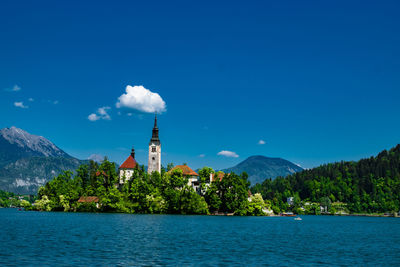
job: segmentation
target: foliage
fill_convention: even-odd
[[[44,195],[40,198],[42,199],[37,200],[34,204],[35,204],[35,208],[40,211],[51,211],[52,209],[51,205],[51,201],[49,199],[46,195]]]
[[[260,216],[267,215],[266,211],[270,209],[270,207],[269,203],[266,203],[260,193],[256,193],[250,197],[250,202],[249,200],[248,206],[246,210],[248,215]]]
[[[31,203],[35,201],[35,196],[31,195],[17,195],[11,192],[8,192],[0,190],[0,207],[24,207],[25,209],[29,209],[31,205]]]
[[[217,179],[210,185],[205,194],[205,198],[209,206],[211,212],[224,212],[233,213],[241,215],[247,214],[246,209],[248,205],[248,199],[247,201],[249,186],[250,184],[247,179],[247,175],[248,174],[244,173],[240,176],[233,173],[226,174],[221,181]]]
[[[147,174],[142,166],[133,171],[133,177],[123,184],[119,184],[119,178],[114,164],[105,159],[100,165],[92,161],[87,165],[81,165],[77,170],[75,176],[70,172],[64,172],[40,188],[38,194],[39,199],[35,204],[35,208],[39,210],[68,211],[111,212],[171,214],[208,214],[213,211],[234,213],[238,215],[248,215],[253,213],[247,211],[248,205],[247,199],[249,187],[246,174],[239,176],[233,173],[225,176],[223,180],[210,184],[210,173],[214,173],[213,169],[206,167],[200,170],[200,181],[203,194],[197,194],[190,185],[180,169],[176,169],[170,172],[166,172]],[[78,203],[80,196],[95,196],[99,198],[99,203],[89,202]],[[169,168],[174,165],[170,164]]]
[[[320,214],[320,205],[328,207],[329,212],[376,213],[400,211],[400,144],[389,151],[384,150],[375,157],[361,160],[357,162],[343,162],[323,165],[319,167],[290,175],[285,178],[279,177],[274,180],[268,179],[261,184],[257,184],[250,189],[254,193],[261,193],[264,199],[271,200],[275,212],[278,209],[287,211],[292,210],[297,211],[303,205],[304,213],[315,214]],[[297,203],[292,207],[287,204],[286,199],[291,196],[294,196]],[[336,203],[343,203],[339,206],[333,205]]]

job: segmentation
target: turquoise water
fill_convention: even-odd
[[[185,266],[190,265],[238,265],[245,266],[275,265],[284,266],[337,265],[357,265],[362,266],[371,265],[400,265],[400,218],[339,217],[323,216],[302,216],[303,221],[296,221],[292,218],[278,217],[234,217],[200,216],[143,215],[37,212],[26,212],[13,209],[0,209],[0,266],[58,266],[76,265],[80,266],[173,265]]]

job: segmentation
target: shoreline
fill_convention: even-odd
[[[195,215],[204,216],[224,216],[247,217],[289,217],[311,216],[337,216],[350,217],[348,216],[355,217],[387,217],[400,218],[400,216],[399,215],[391,214],[370,214],[366,213],[354,214],[317,214],[319,215],[311,214],[294,214],[290,216],[278,214],[255,216],[236,216],[235,214],[231,213],[225,213],[203,214],[173,214],[164,213],[160,214],[152,214],[155,215],[187,215],[191,216]],[[2,209],[13,209],[21,211],[22,211],[45,212],[47,212],[46,211],[30,210],[25,210],[24,208],[20,207],[0,207]],[[83,212],[86,213],[121,213],[119,212],[101,212],[97,211],[99,212]],[[75,213],[78,213],[71,211],[67,212],[63,211],[48,211],[49,212]],[[120,214],[146,214],[151,215],[151,213],[123,213],[123,212]]]

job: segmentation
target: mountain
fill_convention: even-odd
[[[40,186],[60,173],[65,170],[75,170],[81,164],[87,162],[75,158],[69,155],[44,137],[31,134],[21,129],[14,127],[9,128],[0,129],[0,189],[21,194],[35,194]]]
[[[301,167],[291,162],[284,159],[278,158],[271,158],[263,156],[252,156],[233,167],[221,171],[226,173],[233,172],[239,174],[245,172],[250,176],[248,178],[252,185],[263,182],[267,178],[275,178],[279,176],[285,176],[304,170]]]

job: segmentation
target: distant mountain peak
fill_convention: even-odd
[[[260,183],[266,179],[269,178],[275,179],[278,176],[286,176],[293,173],[304,170],[301,167],[291,162],[281,158],[276,158],[268,157],[261,155],[255,155],[249,157],[235,166],[222,171],[227,172],[234,172],[238,174],[245,172],[249,175],[249,180],[251,184]]]
[[[0,129],[0,189],[23,194],[30,193],[28,194],[36,193],[38,188],[46,182],[65,170],[75,170],[80,164],[88,162],[76,159],[66,153],[47,139],[41,136],[31,134],[26,131],[13,126],[9,128]]]
[[[67,154],[47,139],[41,136],[34,135],[29,133],[22,129],[13,126],[9,128],[4,128],[0,130],[0,136],[7,141],[10,145],[15,145],[22,149],[34,152],[35,154],[47,157],[61,157],[59,156],[65,157],[70,155]]]

